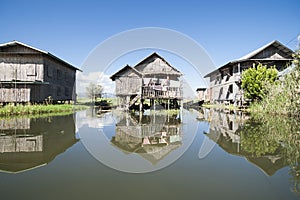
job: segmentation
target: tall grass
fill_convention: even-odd
[[[67,104],[43,105],[45,104],[27,105],[18,104],[16,105],[12,104],[8,104],[0,108],[0,116],[4,116],[23,115],[34,115],[38,114],[57,113],[69,113],[73,112],[77,110],[84,109],[85,107],[86,106],[82,106]]]
[[[252,103],[250,107],[250,111],[255,112],[270,114],[289,115],[289,116],[300,117],[300,67],[299,63],[300,55],[298,50],[295,56],[294,64],[295,66],[293,70],[289,74],[285,75],[283,81],[277,81],[277,84],[273,84],[268,86],[268,93],[260,102],[256,102]]]

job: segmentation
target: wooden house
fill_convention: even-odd
[[[289,63],[291,62],[292,58],[293,51],[284,45],[277,41],[272,41],[266,45],[246,55],[239,59],[229,62],[208,74],[203,77],[206,78],[210,78],[210,84],[207,93],[206,91],[208,100],[212,103],[233,103],[237,105],[241,105],[244,101],[243,96],[243,92],[241,88],[241,76],[243,71],[260,63],[269,67],[275,65],[277,70],[281,71],[286,68]]]
[[[179,106],[179,101],[181,101],[183,96],[182,91],[182,87],[180,79],[182,73],[170,65],[166,60],[156,53],[154,53],[149,56],[133,67],[127,65],[117,72],[110,77],[114,81],[116,82],[116,95],[121,100],[120,104],[123,108],[128,109],[133,108],[138,101],[140,110],[143,108],[143,103],[146,99],[150,100],[150,106],[154,106],[156,102],[164,105],[168,108],[172,107],[177,109]]]
[[[5,44],[0,44],[0,103],[19,102],[42,102],[46,99],[50,99],[55,102],[58,101],[75,101],[75,81],[77,68],[49,53],[22,43],[17,41],[13,41]]]

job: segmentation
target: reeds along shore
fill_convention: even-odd
[[[48,113],[68,113],[73,112],[77,110],[83,109],[85,106],[80,105],[62,104],[53,104],[48,105],[44,104],[25,105],[19,104],[15,105],[13,104],[9,104],[2,107],[0,107],[0,116],[6,116],[25,115],[45,114]]]

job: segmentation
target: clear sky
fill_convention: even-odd
[[[146,27],[159,27],[171,29],[184,33],[200,44],[207,52],[217,67],[231,60],[236,59],[268,43],[273,40],[277,40],[294,50],[297,45],[297,37],[300,33],[300,0],[284,0],[280,1],[270,0],[253,0],[249,1],[235,0],[213,0],[203,1],[199,0],[191,1],[158,0],[146,1],[141,0],[133,1],[118,1],[114,0],[104,1],[73,1],[53,0],[49,1],[31,0],[1,0],[0,5],[1,10],[0,15],[0,44],[13,40],[17,40],[30,45],[52,53],[79,68],[92,50],[100,43],[111,36],[130,29]],[[135,60],[130,60],[128,63],[133,65],[140,61],[140,57]]]

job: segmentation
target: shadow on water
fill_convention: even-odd
[[[24,118],[0,119],[0,171],[16,173],[32,169],[46,164],[50,162],[58,155],[73,145],[78,141],[75,136],[75,124],[73,115],[68,115],[64,116],[60,116],[41,118]]]
[[[245,157],[248,161],[256,166],[263,171],[266,175],[271,176],[275,174],[278,170],[288,166],[291,179],[291,190],[296,193],[300,194],[300,121],[295,119],[279,116],[265,116],[257,115],[251,117],[241,112],[224,112],[223,110],[209,109],[202,109],[199,113],[198,120],[203,121],[208,121],[210,124],[209,132],[205,133],[204,134],[219,145],[224,151],[231,154]]]

